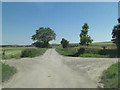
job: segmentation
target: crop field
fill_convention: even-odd
[[[18,59],[19,57],[20,59],[21,51],[27,48],[37,48],[35,47],[4,47],[2,48],[0,48],[1,49],[0,54],[1,55],[2,55],[2,60],[3,59],[7,59],[14,58]],[[3,52],[3,48],[5,51],[5,55],[3,55],[2,54]]]
[[[88,46],[83,46],[77,43],[75,44],[71,44],[73,43],[69,44],[69,47],[80,48],[88,48],[101,49],[104,47],[107,49],[116,49],[117,48],[115,44],[110,42],[95,42],[97,43],[92,43]]]
[[[92,45],[116,45],[114,43],[110,42],[96,42],[94,43],[90,44]]]

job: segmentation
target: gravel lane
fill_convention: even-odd
[[[38,57],[32,58],[28,58],[16,59],[6,60],[6,63],[17,68],[18,72],[8,81],[4,83],[3,84],[3,88],[94,88],[98,87],[99,78],[103,71],[109,67],[112,64],[118,61],[118,59],[112,58],[87,58],[73,57],[69,57],[63,56],[59,54],[54,50],[56,49],[48,49],[44,54],[44,55]],[[2,62],[4,62],[3,60]]]

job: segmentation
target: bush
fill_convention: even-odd
[[[69,44],[69,43],[70,42],[65,39],[63,37],[61,43],[63,48],[67,48]]]
[[[21,55],[21,57],[35,57],[37,54],[38,56],[38,54],[40,50],[40,49],[31,48],[27,48],[27,49],[22,50]]]
[[[87,48],[85,49],[85,53],[95,54],[99,54],[100,49]]]
[[[78,53],[79,55],[84,53],[85,51],[85,49],[84,48],[80,48],[79,50],[78,48]]]
[[[74,56],[78,56],[77,57],[84,53],[85,51],[85,49],[83,48],[82,48],[78,49],[78,50]]]
[[[104,49],[105,50],[100,50],[99,53],[101,55],[106,55],[106,50]]]

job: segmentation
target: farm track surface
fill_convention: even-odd
[[[100,83],[98,83],[100,79],[99,78],[104,70],[105,70],[112,64],[117,62],[119,60],[116,58],[89,58],[73,57],[69,57],[63,56],[59,54],[54,50],[56,49],[48,49],[44,54],[44,55],[38,57],[32,58],[28,58],[16,59],[6,60],[6,64],[8,64],[17,68],[18,72],[8,81],[2,84],[3,88],[97,88],[99,84]],[[5,62],[4,60],[1,62]]]

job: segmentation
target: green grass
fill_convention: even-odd
[[[67,56],[80,57],[88,57],[101,58],[111,58],[111,56],[109,55],[100,55],[98,52],[102,49],[97,49],[85,48],[85,52],[83,54],[79,54],[78,51],[78,49],[72,48],[68,48],[64,49],[60,48],[56,48],[56,51],[61,54]]]
[[[20,56],[21,56],[21,51],[27,48],[30,48],[31,49],[31,48],[36,48],[36,47],[3,47],[2,49],[5,49],[5,55],[2,55],[2,59],[11,59],[11,58],[15,58],[18,59],[21,58]],[[40,51],[41,54],[40,55],[45,51],[46,51],[44,48]],[[2,54],[2,51],[0,52],[0,55]],[[1,48],[0,48],[1,49]]]
[[[41,55],[44,53],[46,53],[44,52],[48,49],[44,48],[39,49],[41,48],[27,48],[23,50],[22,49],[21,56],[22,57],[31,57],[29,58]]]
[[[69,56],[74,55],[77,51],[75,49],[71,49],[67,48],[67,49],[56,48],[56,51],[61,54],[64,55]]]
[[[114,43],[110,42],[96,42],[94,43],[89,44],[91,45],[116,45]]]
[[[2,82],[7,81],[9,78],[10,80],[10,76],[11,77],[17,72],[16,68],[13,67],[5,64],[2,64]]]
[[[79,57],[89,57],[102,58],[109,58],[110,56],[109,55],[105,55],[93,54],[86,53],[84,54],[79,55]]]
[[[23,49],[27,48],[29,47],[5,47],[1,49],[5,49],[5,55],[2,55],[2,59],[6,59],[15,58],[20,58],[21,52]]]
[[[6,81],[10,79],[10,77],[12,77],[17,71],[15,67],[9,66],[10,65],[2,64],[2,70],[1,71],[2,71],[2,82]],[[11,47],[11,48],[5,48],[6,49],[6,56],[4,56],[5,59],[8,59],[8,58],[16,58],[16,57],[18,55],[19,59],[21,55],[21,51],[25,49],[28,49],[28,47]],[[29,48],[29,49],[36,49],[38,52],[35,54],[35,56],[39,56],[39,55],[42,55],[43,53],[45,53],[46,50],[47,50],[46,48],[41,48],[41,49],[38,49],[38,48]],[[11,57],[12,53],[13,55],[16,55]],[[0,69],[1,69],[1,68]]]
[[[120,77],[120,62],[115,64],[114,64],[110,66],[107,70],[104,71],[101,77],[101,83],[103,83],[105,88],[118,88],[119,87],[120,89],[120,83],[118,83],[118,79],[119,79],[118,76],[118,74]],[[119,75],[118,72],[118,70],[119,71]],[[120,80],[119,80],[119,81],[120,81]]]

